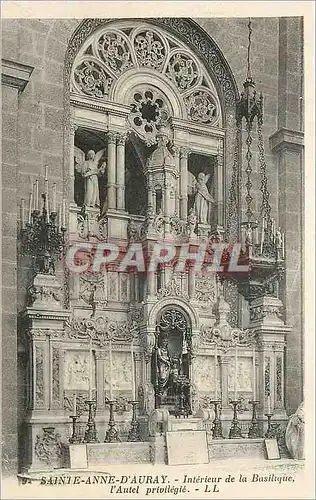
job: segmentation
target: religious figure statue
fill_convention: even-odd
[[[210,205],[216,202],[215,201],[209,192],[207,185],[206,185],[210,177],[210,174],[206,174],[203,172],[199,173],[196,180],[192,173],[188,172],[189,176],[188,194],[195,194],[194,205],[194,210],[197,216],[197,223],[208,225],[209,223]]]
[[[95,153],[94,149],[88,151],[86,160],[80,163],[75,166],[76,171],[81,174],[84,180],[84,205],[88,207],[100,207],[99,184],[98,177],[104,174],[106,166],[106,164],[104,161],[99,167],[99,162],[102,157],[104,153],[105,149],[103,149]]]
[[[276,231],[275,240],[276,244],[276,248],[278,249],[282,249],[283,243],[283,238],[281,228],[278,228]]]
[[[167,336],[163,334],[159,334],[157,329],[156,336],[156,344],[153,351],[152,358],[152,383],[155,389],[155,404],[156,408],[159,408],[161,403],[161,398],[167,390],[169,384],[171,368],[171,359],[169,354],[168,345],[168,341]]]
[[[293,459],[303,460],[305,457],[304,449],[305,433],[304,401],[302,402],[297,409],[295,413],[290,416],[286,430],[285,436],[285,440],[287,448],[290,454]]]
[[[157,350],[157,358],[158,380],[158,388],[160,395],[164,392],[168,384],[170,375],[171,362],[168,349],[168,341],[166,337],[163,337],[161,341],[160,345]]]

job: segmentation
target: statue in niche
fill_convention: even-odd
[[[99,177],[105,173],[106,163],[107,162],[103,162],[99,167],[99,163],[106,149],[102,149],[96,153],[94,150],[89,150],[87,154],[87,158],[83,161],[75,165],[76,171],[83,177],[84,181],[84,205],[87,207],[100,207],[99,179]]]
[[[194,210],[197,216],[197,222],[206,225],[210,223],[210,212],[211,206],[215,201],[208,191],[207,183],[210,177],[210,174],[205,174],[204,172],[200,172],[196,179],[192,173],[188,172],[189,177],[188,194],[195,194],[194,203]]]
[[[301,403],[297,409],[295,413],[290,416],[286,430],[285,436],[285,440],[287,448],[290,454],[293,459],[303,460],[305,457],[304,449],[305,439],[305,424],[304,407],[304,403]]]
[[[161,398],[166,391],[169,383],[171,368],[171,360],[168,348],[168,340],[166,335],[160,335],[156,333],[156,343],[152,355],[152,383],[155,388],[155,392],[156,402],[155,404],[156,408],[159,408],[161,403]]]

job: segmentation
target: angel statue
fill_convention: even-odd
[[[99,177],[104,174],[106,166],[106,162],[103,162],[99,167],[99,162],[102,157],[104,153],[105,149],[103,149],[95,153],[95,150],[89,150],[87,154],[87,158],[80,161],[75,166],[76,171],[81,174],[84,180],[84,205],[88,207],[100,207],[99,185],[98,178]]]
[[[207,185],[206,185],[210,177],[210,174],[206,174],[202,172],[198,173],[197,180],[192,173],[188,172],[189,177],[188,194],[195,194],[194,205],[194,210],[197,216],[198,223],[203,224],[209,224],[210,207],[215,201],[209,192]]]

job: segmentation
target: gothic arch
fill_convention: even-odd
[[[225,121],[225,108],[229,108],[233,106],[239,95],[235,79],[229,65],[221,51],[212,38],[196,23],[190,19],[174,18],[143,19],[143,21],[163,28],[183,42],[194,51],[197,56],[204,64],[216,88],[221,104],[223,118]],[[71,37],[66,55],[65,66],[65,82],[69,88],[71,69],[74,61],[79,51],[86,39],[98,29],[116,20],[114,19],[85,19],[79,25]]]
[[[197,313],[190,303],[180,297],[165,297],[157,302],[150,311],[148,315],[147,326],[154,329],[159,319],[162,312],[167,309],[170,308],[178,309],[187,318],[190,325],[195,332],[199,326],[199,319]]]

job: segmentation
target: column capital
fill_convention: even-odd
[[[298,152],[301,151],[304,146],[304,134],[302,131],[292,130],[282,127],[269,137],[270,145],[271,149],[274,153],[278,153],[284,150],[293,150]]]
[[[70,124],[70,131],[73,136],[78,129],[78,125],[76,123],[72,122]]]
[[[124,146],[126,141],[126,136],[127,138],[126,134],[117,133],[116,138],[117,145],[122,146]]]
[[[187,159],[191,151],[189,148],[185,147],[181,147],[180,150],[180,159]]]
[[[105,350],[101,350],[97,349],[94,351],[96,360],[104,360],[107,356],[107,352]]]
[[[108,139],[108,144],[116,144],[116,134],[117,136],[116,132],[112,131],[109,131],[107,135]]]

